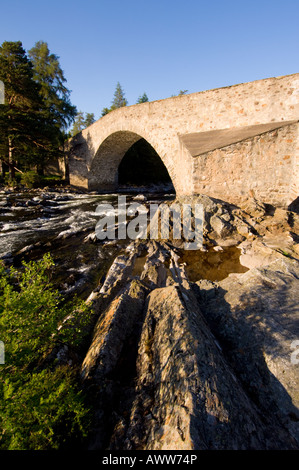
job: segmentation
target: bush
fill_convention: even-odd
[[[2,449],[13,450],[41,450],[60,449],[79,442],[85,437],[89,422],[88,411],[85,407],[83,398],[75,383],[75,374],[64,365],[53,371],[44,370],[30,374],[26,379],[17,381],[13,378],[6,378],[4,382],[0,383],[1,395],[0,409],[2,436],[0,441]]]
[[[84,399],[76,383],[76,370],[66,366],[51,366],[51,370],[42,369],[43,358],[54,345],[62,341],[70,345],[80,343],[80,335],[90,317],[86,306],[83,301],[76,300],[71,304],[63,304],[61,297],[51,284],[51,274],[54,263],[50,254],[46,254],[41,261],[24,263],[23,272],[12,268],[8,271],[0,264],[0,338],[5,346],[5,364],[0,366],[1,377],[0,382],[0,430],[0,449],[57,449],[84,438],[88,424],[88,408],[84,406]],[[58,328],[64,318],[75,311],[79,313],[78,319],[70,329],[65,331]]]
[[[4,177],[4,181],[5,185],[11,188],[16,188],[18,185],[17,179],[15,178],[11,178],[10,175],[7,175]]]
[[[28,189],[31,189],[38,186],[40,182],[40,176],[36,173],[33,171],[28,171],[21,174],[21,184],[25,185]]]

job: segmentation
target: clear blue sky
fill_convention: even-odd
[[[0,7],[0,42],[21,40],[26,51],[38,40],[47,41],[51,52],[60,56],[60,65],[64,71],[73,104],[83,112],[93,112],[98,120],[103,107],[110,107],[117,82],[121,83],[129,104],[135,104],[139,96],[146,92],[150,101],[166,98],[184,89],[191,93],[270,77],[299,73],[299,0],[293,0],[113,0],[47,0],[2,0]]]

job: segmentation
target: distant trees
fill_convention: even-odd
[[[87,127],[94,123],[95,122],[95,118],[94,113],[86,113],[85,122],[85,127]]]
[[[114,94],[114,96],[111,107],[109,108],[106,107],[102,109],[101,115],[102,117],[114,110],[122,107],[127,106],[128,103],[125,97],[125,94],[119,82],[117,82],[116,88]]]
[[[113,110],[110,108],[104,107],[101,112],[101,117],[105,116],[106,115],[111,111]]]
[[[125,94],[119,82],[118,82],[116,86],[116,89],[114,94],[114,98],[112,102],[112,108],[115,109],[127,106],[128,103],[125,97]]]
[[[0,78],[3,82],[5,87],[5,103],[0,105],[0,159],[9,166],[10,177],[14,179],[14,174],[17,167],[27,167],[33,164],[37,165],[42,172],[45,163],[50,159],[61,154],[61,148],[67,127],[73,120],[76,114],[76,108],[71,103],[69,97],[70,93],[65,84],[66,80],[56,55],[51,54],[46,43],[39,41],[27,54],[20,41],[14,42],[4,41],[0,48]]]
[[[81,111],[79,111],[76,116],[73,126],[71,130],[71,136],[74,136],[80,132],[87,127],[95,122],[95,118],[94,113],[86,113],[85,117],[84,118],[84,113]]]
[[[78,111],[77,114],[70,133],[71,133],[72,136],[74,136],[83,130],[85,127],[84,113],[82,111]]]
[[[114,96],[111,107],[110,108],[106,107],[102,108],[101,115],[102,117],[114,110],[128,105],[128,102],[126,98],[125,99],[125,94],[119,82],[118,82],[116,86],[116,90],[115,91]],[[136,104],[147,102],[149,101],[147,96],[145,92],[143,95],[139,96],[138,100],[137,100]]]
[[[144,95],[139,96],[138,100],[137,100],[136,104],[138,104],[142,103],[147,102],[149,101],[146,93],[142,94]]]
[[[188,90],[179,90],[178,94],[174,95],[173,93],[171,96],[171,97],[182,96],[188,93]]]

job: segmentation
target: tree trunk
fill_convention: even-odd
[[[15,170],[14,166],[13,155],[12,142],[10,137],[8,138],[9,150],[9,156],[8,160],[9,168],[9,175],[11,180],[15,179]]]

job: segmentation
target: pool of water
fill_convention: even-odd
[[[216,252],[214,247],[211,247],[205,251],[198,250],[190,251],[185,250],[178,261],[180,263],[185,263],[185,268],[188,278],[191,282],[195,282],[201,279],[206,279],[212,281],[220,281],[227,277],[231,273],[243,273],[249,270],[240,264],[240,251],[237,247],[233,246],[231,247],[225,247]]]

